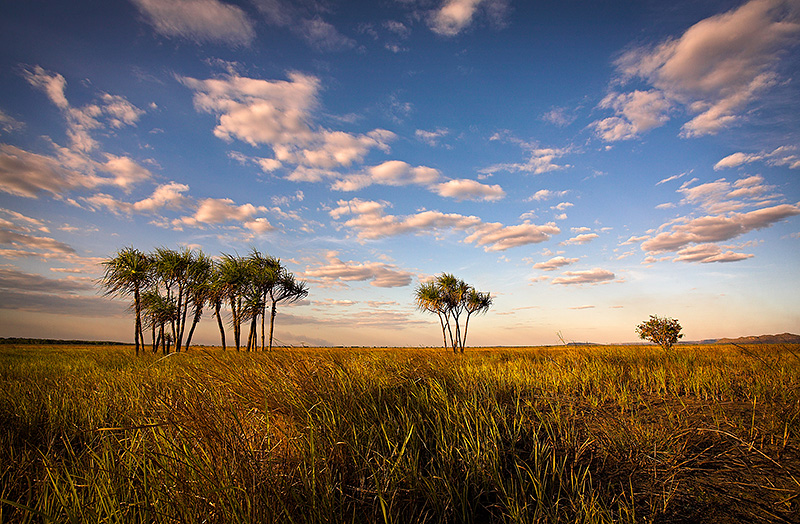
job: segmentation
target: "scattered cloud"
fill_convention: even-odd
[[[536,192],[533,196],[529,197],[526,201],[542,201],[547,200],[558,197],[562,197],[568,194],[570,190],[555,191],[543,189]]]
[[[304,278],[320,281],[324,283],[329,283],[339,281],[370,281],[370,285],[381,288],[402,287],[410,285],[412,281],[412,274],[399,269],[393,265],[381,262],[359,262],[349,261],[345,262],[338,258],[338,252],[331,251],[326,254],[324,262],[313,267],[309,267],[300,275]]]
[[[240,7],[217,0],[131,0],[158,33],[164,36],[185,38],[199,43],[206,42],[218,42],[233,45],[250,45],[256,36],[254,24]]]
[[[107,126],[114,128],[119,128],[125,125],[134,126],[144,112],[129,102],[123,97],[106,93],[101,93],[98,99],[87,105],[79,108],[71,106],[66,97],[65,92],[67,84],[65,78],[60,74],[48,71],[39,66],[34,66],[23,70],[23,76],[31,85],[44,91],[53,104],[61,110],[67,120],[67,134],[73,150],[84,152],[89,152],[97,148],[98,144],[91,134],[93,130]]]
[[[578,258],[567,258],[563,256],[557,256],[547,261],[534,264],[533,267],[534,269],[538,269],[546,271],[552,271],[559,268],[572,264],[578,261]]]
[[[20,122],[14,118],[4,112],[5,111],[0,110],[0,131],[7,133],[11,133],[16,131],[24,127],[24,123]]]
[[[553,279],[551,284],[566,285],[598,284],[611,281],[616,278],[615,274],[610,271],[598,268],[591,269],[593,270],[575,271],[569,271],[565,272],[559,277]]]
[[[318,17],[310,19],[305,19],[300,22],[296,29],[299,35],[313,48],[319,51],[341,51],[351,49],[356,47],[356,41],[341,34],[334,26]]]
[[[559,164],[555,161],[570,152],[570,148],[546,148],[536,147],[535,145],[516,140],[509,140],[516,142],[531,155],[526,162],[518,163],[506,163],[496,164],[480,170],[483,174],[493,174],[499,171],[528,173],[536,175],[572,167],[568,164]],[[492,140],[504,139],[499,135],[493,135]]]
[[[555,107],[543,114],[541,118],[545,121],[560,127],[565,127],[573,123],[577,119],[576,110],[563,107]]]
[[[460,200],[477,200],[496,201],[505,197],[505,191],[498,185],[488,185],[469,179],[453,180],[437,185],[435,190],[441,196],[453,198]]]
[[[553,224],[537,225],[527,222],[509,227],[499,223],[485,223],[480,218],[452,213],[447,214],[436,211],[423,211],[413,215],[404,216],[388,215],[385,211],[387,204],[378,202],[354,199],[349,201],[338,201],[338,207],[330,211],[330,215],[336,220],[349,215],[354,217],[345,221],[344,225],[356,231],[358,238],[366,240],[382,238],[412,233],[417,234],[431,234],[454,230],[468,233],[464,243],[473,243],[483,247],[485,251],[500,251],[523,245],[542,242],[549,239],[551,235],[560,233],[560,229]]]
[[[508,10],[507,0],[444,0],[439,8],[430,13],[429,24],[432,31],[442,36],[451,37],[455,36],[470,26],[477,15],[482,12],[492,24],[503,27]]]
[[[626,243],[642,241],[641,248],[648,253],[648,262],[656,261],[655,255],[676,251],[678,256],[673,260],[687,262],[727,262],[747,259],[752,255],[723,250],[717,243],[727,241],[754,231],[763,229],[792,216],[800,215],[800,204],[780,204],[781,195],[775,193],[773,187],[765,184],[761,176],[756,175],[740,179],[732,183],[724,179],[697,185],[692,185],[696,180],[685,182],[677,192],[683,195],[682,204],[692,205],[706,214],[699,216],[688,215],[676,218],[658,228],[657,234],[640,237],[632,237]]]
[[[723,252],[722,248],[718,245],[709,243],[685,247],[677,252],[677,257],[672,260],[679,262],[697,262],[701,263],[724,262],[733,262],[751,258],[755,255],[750,254],[738,253],[730,250]]]
[[[449,129],[438,128],[433,131],[428,131],[419,129],[415,131],[415,135],[417,139],[427,144],[432,147],[439,145],[439,140],[449,134]]]
[[[388,143],[395,138],[394,133],[383,129],[376,129],[365,134],[354,134],[330,130],[313,124],[313,111],[318,105],[317,94],[320,88],[319,78],[295,72],[289,74],[289,81],[271,81],[244,77],[234,74],[229,74],[220,78],[201,80],[181,76],[180,81],[195,92],[194,103],[197,110],[218,116],[218,124],[213,131],[216,137],[228,141],[237,139],[254,146],[265,144],[272,147],[275,161],[316,169],[328,169],[346,167],[361,161],[370,150],[375,148],[388,151]],[[271,168],[275,163],[267,163]]]
[[[780,81],[776,68],[782,56],[797,44],[800,31],[800,13],[795,2],[787,0],[752,0],[735,9],[700,21],[676,38],[671,38],[653,47],[636,47],[622,54],[615,64],[621,75],[621,84],[635,77],[650,84],[651,90],[623,93],[611,92],[597,107],[614,110],[615,116],[595,122],[593,126],[600,137],[607,141],[629,139],[664,123],[676,107],[683,107],[696,116],[682,125],[681,137],[693,137],[716,133],[740,120],[744,109]]]
[[[563,245],[582,245],[587,243],[599,237],[599,235],[592,233],[582,233],[560,243]]]
[[[663,93],[657,90],[645,91],[636,90],[630,93],[620,93],[612,92],[603,99],[597,107],[604,109],[613,109],[617,116],[607,118],[597,121],[592,124],[597,134],[604,140],[609,142],[634,138],[643,132],[662,125],[668,121],[668,115],[671,105]]]
[[[770,152],[750,153],[737,152],[727,156],[722,159],[714,165],[714,170],[719,170],[736,167],[746,164],[761,161],[773,166],[787,166],[791,169],[800,169],[800,157],[797,153],[797,147],[791,146],[782,146]]]

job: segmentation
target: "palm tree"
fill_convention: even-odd
[[[211,293],[213,270],[213,262],[200,251],[191,261],[188,271],[187,304],[191,304],[192,312],[192,324],[186,339],[185,348],[189,349],[194,331],[201,318],[205,304],[209,301]]]
[[[211,274],[208,292],[208,302],[214,306],[214,315],[217,319],[218,327],[220,332],[222,349],[226,351],[226,343],[224,325],[221,316],[221,307],[226,296],[225,291],[225,287],[220,277],[220,264],[217,262],[212,262]]]
[[[473,314],[485,314],[491,307],[493,303],[493,300],[488,292],[485,293],[476,291],[474,288],[470,288],[467,294],[465,302],[465,310],[467,314],[465,322],[463,337],[461,347],[462,354],[464,350],[464,344],[466,340],[470,316]]]
[[[442,273],[429,282],[420,284],[415,291],[415,301],[417,308],[425,312],[436,313],[439,318],[442,329],[444,348],[448,347],[448,337],[454,353],[463,352],[465,347],[470,317],[474,314],[486,313],[492,305],[492,299],[489,293],[477,292],[474,287],[450,274]],[[461,328],[461,319],[465,315],[463,332]]]
[[[176,351],[180,351],[188,312],[188,302],[187,291],[189,284],[189,269],[195,257],[192,252],[185,248],[179,251],[166,248],[158,248],[153,256],[155,275],[159,283],[163,286],[166,299],[174,300],[177,311],[175,318],[170,322],[171,329]]]
[[[251,336],[255,332],[259,315],[261,319],[261,349],[264,350],[265,325],[265,316],[268,296],[270,296],[280,277],[282,269],[279,259],[268,255],[263,255],[254,248],[247,259],[252,296],[250,302],[253,309],[251,321]],[[256,336],[253,341],[253,346],[257,347]]]
[[[160,345],[164,354],[169,353],[169,348],[168,341],[174,340],[171,334],[165,332],[165,327],[168,323],[173,324],[178,314],[177,307],[173,299],[163,296],[154,288],[142,293],[142,304],[143,308],[147,313],[147,322],[153,331],[153,352],[155,353]],[[156,329],[158,329],[158,334],[156,337]]]
[[[292,303],[302,299],[308,295],[309,291],[306,283],[302,281],[297,281],[292,273],[288,272],[285,268],[281,268],[280,274],[278,279],[274,286],[269,289],[269,296],[271,303],[271,313],[269,337],[269,351],[273,346],[273,338],[274,324],[277,308],[277,303],[281,302]],[[263,349],[263,339],[262,341],[262,351]]]
[[[446,350],[448,346],[447,337],[447,329],[449,326],[449,318],[446,312],[446,307],[442,296],[439,289],[433,281],[418,285],[419,286],[415,291],[415,302],[419,310],[431,313],[436,313],[440,321],[443,337],[443,346]]]
[[[100,280],[101,285],[105,287],[107,295],[129,296],[132,294],[134,299],[135,321],[135,352],[138,357],[140,346],[144,345],[141,316],[141,291],[148,285],[150,278],[151,259],[144,253],[129,246],[117,252],[115,256],[102,262],[104,273]]]
[[[241,339],[241,323],[246,319],[242,318],[244,302],[244,293],[249,279],[246,262],[241,257],[224,254],[222,260],[218,266],[218,278],[223,294],[228,300],[231,311],[231,321],[234,331],[234,339],[236,350],[239,351],[241,347],[240,343]]]

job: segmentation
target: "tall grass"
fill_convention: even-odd
[[[0,522],[645,522],[796,521],[800,502],[800,363],[795,346],[683,346],[670,355],[648,346],[505,349],[478,350],[459,356],[432,350],[277,350],[266,354],[196,350],[167,357],[132,357],[130,347],[0,347]]]

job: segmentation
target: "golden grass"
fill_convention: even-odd
[[[130,346],[7,346],[0,346],[0,522],[345,522],[795,522],[800,504],[800,362],[798,346],[679,346],[670,355],[653,346],[589,346],[469,349],[463,356],[436,348],[280,348],[270,353],[223,352],[217,348],[199,348],[166,357],[147,353],[136,359]]]

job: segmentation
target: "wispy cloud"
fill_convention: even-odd
[[[254,39],[256,35],[254,24],[240,7],[217,0],[131,0],[159,34],[168,37],[179,37],[199,42],[219,42],[234,45],[249,45]]]
[[[547,261],[534,264],[533,267],[534,269],[538,269],[546,271],[552,271],[568,265],[570,265],[578,261],[578,258],[567,258],[563,256],[556,256]]]
[[[289,74],[289,81],[273,81],[243,77],[235,74],[230,74],[220,78],[203,80],[186,77],[180,77],[181,82],[194,91],[194,101],[196,109],[218,116],[218,124],[213,131],[216,137],[228,141],[237,139],[254,146],[265,144],[272,148],[277,161],[316,169],[330,169],[359,163],[370,150],[375,148],[388,151],[388,143],[395,138],[394,133],[383,129],[376,129],[364,134],[354,134],[326,129],[313,123],[313,113],[318,104],[317,95],[320,88],[319,78],[295,72]]]
[[[669,39],[653,47],[636,47],[622,54],[615,64],[621,74],[621,84],[634,77],[647,82],[653,88],[646,91],[635,90],[625,93],[612,92],[598,105],[602,109],[614,109],[615,115],[592,124],[600,137],[607,141],[630,139],[667,121],[672,110],[681,107],[696,115],[682,125],[681,137],[693,137],[716,133],[741,119],[743,110],[779,82],[777,64],[790,48],[797,45],[800,32],[800,10],[795,2],[787,0],[752,0],[735,9],[698,22],[679,37]]]
[[[335,251],[330,251],[325,256],[325,261],[314,266],[309,267],[300,275],[304,278],[329,283],[340,281],[348,282],[361,281],[370,281],[370,285],[381,288],[402,287],[410,285],[412,281],[412,274],[398,268],[394,265],[381,262],[367,262],[343,261],[338,257],[339,253]]]
[[[617,278],[613,272],[599,268],[595,268],[591,270],[577,271],[566,271],[559,277],[553,279],[550,283],[558,285],[572,285],[595,284],[609,282]]]
[[[429,23],[431,30],[440,35],[448,37],[456,36],[470,26],[481,11],[490,22],[497,26],[503,26],[507,15],[508,8],[506,0],[444,0],[439,8],[429,14]]]
[[[797,152],[798,148],[794,146],[781,146],[770,152],[749,153],[737,152],[723,158],[714,165],[714,170],[721,170],[727,168],[731,168],[755,162],[763,162],[773,166],[787,166],[791,169],[800,169],[800,157]]]
[[[513,247],[542,242],[549,239],[552,235],[560,233],[560,229],[553,224],[537,225],[526,222],[518,225],[506,226],[500,223],[487,223],[475,216],[466,216],[454,213],[442,213],[438,211],[423,211],[412,215],[404,216],[389,215],[385,212],[387,203],[355,199],[348,201],[338,201],[338,207],[329,212],[334,219],[350,216],[354,217],[345,221],[344,225],[356,231],[359,239],[376,239],[412,233],[417,234],[431,234],[447,231],[461,231],[467,233],[464,243],[473,243],[487,251],[502,251]]]

